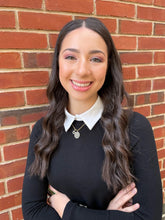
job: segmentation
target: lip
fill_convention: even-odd
[[[83,91],[81,92],[89,90],[91,87],[93,83],[90,81],[82,81],[74,80],[70,80],[71,84],[73,89],[77,91]]]

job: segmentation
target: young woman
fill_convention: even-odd
[[[153,134],[150,124],[144,116],[122,107],[122,101],[128,97],[123,84],[121,63],[111,37],[107,29],[97,18],[87,18],[89,19],[71,21],[61,30],[56,45],[54,56],[52,72],[47,90],[50,106],[47,115],[36,123],[31,135],[27,163],[24,180],[22,202],[24,220],[57,220],[61,219],[66,220],[161,220],[162,204],[162,192],[160,175],[156,150]]]

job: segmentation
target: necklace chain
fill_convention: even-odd
[[[72,132],[76,140],[77,139],[80,137],[80,132],[79,131],[85,126],[85,122],[80,128],[76,129],[74,125],[72,123],[73,130],[74,128],[73,132]]]

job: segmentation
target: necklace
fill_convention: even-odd
[[[80,132],[79,131],[84,127],[85,123],[79,128],[77,130],[72,123],[73,130],[74,129],[72,133],[73,134],[75,139],[78,139],[80,136]]]

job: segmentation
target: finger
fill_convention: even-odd
[[[128,207],[126,207],[122,209],[121,210],[121,211],[128,212],[133,212],[140,208],[140,204],[138,203],[135,204]]]
[[[129,192],[135,188],[135,183],[134,182],[130,184],[126,187],[120,190],[116,196],[115,195],[114,201],[116,201],[120,200],[121,196],[122,197]]]
[[[60,191],[59,191],[50,185],[49,184],[49,188],[54,192],[57,194],[58,193],[60,193]]]
[[[51,196],[55,194],[57,194],[49,188],[48,187],[47,193],[50,197]]]
[[[47,199],[47,204],[50,205],[51,205],[50,198]]]
[[[133,198],[133,196],[137,193],[137,189],[135,188],[133,189],[126,194],[121,197],[116,203],[117,203],[119,207],[123,207],[129,200]]]
[[[53,195],[57,193],[57,189],[56,191],[51,185],[49,185],[48,190],[48,195],[52,196]]]
[[[133,199],[130,199],[129,201],[124,204],[123,209],[124,207],[128,207],[132,205],[133,205]]]

